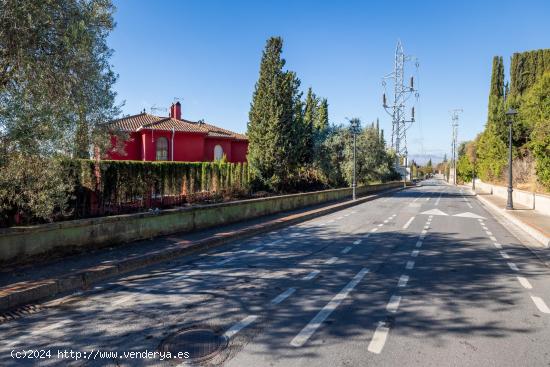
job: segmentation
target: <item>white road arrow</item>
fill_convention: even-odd
[[[485,218],[476,214],[469,212],[463,212],[465,213],[456,214],[452,216],[459,217],[471,218],[478,219],[485,219]]]
[[[446,216],[448,216],[449,215],[445,213],[438,209],[430,209],[432,210],[425,211],[419,214],[429,215]]]

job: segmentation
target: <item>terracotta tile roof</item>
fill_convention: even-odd
[[[113,128],[128,132],[132,131],[136,131],[144,125],[160,120],[162,118],[145,113],[141,113],[139,114],[130,116],[126,116],[116,120],[113,120],[110,124]]]
[[[229,138],[239,140],[249,140],[245,135],[237,133],[218,127],[214,125],[202,122],[196,122],[185,120],[179,120],[168,117],[159,117],[145,113],[141,113],[136,115],[128,116],[115,120],[110,123],[113,128],[129,132],[133,131],[137,131],[141,129],[147,129],[171,131],[174,129],[175,131],[205,133],[207,137]]]
[[[188,121],[179,120],[167,117],[151,123],[142,126],[142,129],[163,130],[186,132],[208,133],[208,130],[200,125],[187,122]]]

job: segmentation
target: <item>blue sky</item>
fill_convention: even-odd
[[[282,36],[285,42],[283,55],[287,62],[287,68],[297,72],[304,90],[311,86],[318,95],[329,99],[329,119],[335,123],[345,122],[345,117],[360,117],[365,124],[379,118],[389,141],[391,129],[390,119],[381,106],[382,77],[392,71],[395,46],[398,39],[402,41],[406,52],[418,58],[421,65],[416,78],[421,97],[416,104],[417,121],[408,131],[408,149],[410,154],[427,154],[436,157],[450,151],[451,126],[449,110],[461,107],[464,111],[460,117],[459,140],[469,140],[482,130],[485,122],[492,56],[503,55],[507,67],[512,52],[550,47],[550,2],[546,1],[346,1],[213,1],[209,0],[161,1],[115,1],[117,26],[109,38],[109,44],[115,51],[112,61],[119,78],[115,87],[120,102],[124,101],[123,114],[133,114],[152,107],[167,108],[176,97],[182,99],[182,117],[193,120],[204,119],[215,124],[240,132],[245,132],[253,89],[258,76],[260,57],[267,38],[274,35]],[[416,73],[412,66],[406,74]],[[168,113],[156,110],[160,116]]]

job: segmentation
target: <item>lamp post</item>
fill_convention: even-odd
[[[353,118],[350,120],[350,130],[353,136],[353,163],[352,192],[352,196],[353,200],[356,200],[356,135],[358,134],[360,125],[360,120],[357,118]]]
[[[509,149],[508,156],[509,160],[508,177],[508,195],[506,209],[513,210],[513,200],[512,196],[513,192],[512,175],[512,129],[513,119],[517,112],[514,108],[510,108],[506,113],[507,118],[507,122],[509,126]]]

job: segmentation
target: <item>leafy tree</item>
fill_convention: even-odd
[[[532,150],[535,157],[536,171],[539,181],[548,189],[550,189],[550,72],[547,72],[534,84],[526,94],[520,109],[519,114],[520,118],[533,126],[532,132],[530,136],[530,142],[529,146]]]
[[[14,213],[50,219],[53,210],[62,210],[71,192],[67,188],[72,183],[56,184],[36,184],[42,179],[64,178],[64,172],[60,163],[62,157],[73,156],[88,157],[92,144],[102,147],[110,145],[109,136],[102,123],[111,119],[120,111],[114,104],[114,93],[111,87],[117,78],[108,62],[112,52],[106,44],[107,36],[114,26],[113,17],[114,8],[109,0],[63,0],[55,1],[5,0],[0,3],[0,144],[3,148],[0,152],[0,177],[22,178],[20,182],[3,180],[0,192],[0,205],[5,213]]]

